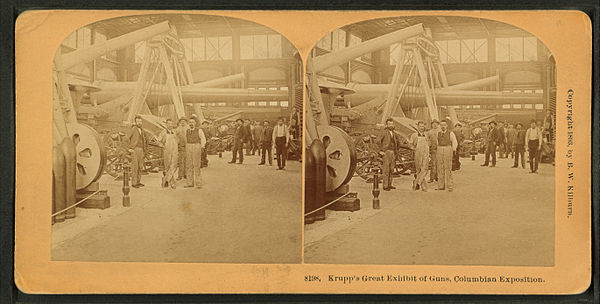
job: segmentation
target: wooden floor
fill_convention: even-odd
[[[205,186],[201,189],[183,188],[184,181],[180,181],[177,190],[160,188],[161,173],[152,173],[141,178],[146,187],[131,190],[131,208],[121,207],[122,196],[121,183],[106,175],[101,178],[101,188],[108,189],[112,207],[104,210],[89,210],[77,208],[77,218],[53,225],[52,231],[52,259],[74,261],[128,261],[151,262],[215,262],[238,263],[301,263],[302,243],[301,163],[291,160],[284,171],[276,170],[277,166],[258,166],[259,156],[247,156],[244,165],[227,164],[231,157],[228,152],[221,160],[216,156],[209,156],[210,166],[202,171]]]
[[[395,179],[394,184],[398,189],[389,192],[383,191],[380,196],[382,210],[372,210],[371,185],[358,178],[351,180],[351,191],[357,191],[361,200],[361,210],[356,212],[328,211],[327,220],[305,226],[305,263],[381,264],[422,265],[434,264],[445,265],[497,265],[550,266],[554,264],[555,199],[554,194],[554,165],[541,163],[539,174],[530,174],[528,169],[511,169],[513,159],[499,159],[496,168],[480,167],[483,158],[480,154],[477,160],[462,159],[463,169],[454,173],[455,188],[453,192],[435,191],[435,184],[429,184],[429,192],[411,191],[412,177],[406,176]]]

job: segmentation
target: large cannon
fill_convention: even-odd
[[[77,190],[85,188],[101,176],[106,159],[104,146],[100,137],[96,131],[90,127],[77,121],[76,115],[79,103],[83,94],[82,90],[76,90],[82,86],[71,85],[71,91],[67,77],[66,69],[88,62],[111,51],[120,49],[138,42],[143,41],[170,30],[169,22],[163,22],[106,41],[89,47],[80,49],[64,54],[58,49],[54,59],[53,114],[53,141],[56,146],[65,140],[72,142],[74,149],[73,154],[76,160],[75,171],[71,174],[75,174],[76,186]],[[74,192],[76,189],[67,189],[67,192]],[[52,168],[56,170],[62,170],[59,168]],[[67,176],[72,172],[66,172]]]
[[[392,44],[420,35],[425,32],[421,23],[348,47],[314,58],[310,55],[306,62],[307,86],[306,94],[308,105],[305,109],[306,125],[305,137],[307,149],[306,166],[306,189],[309,189],[306,195],[305,211],[307,216],[307,224],[315,218],[324,220],[324,212],[323,208],[327,203],[325,199],[325,193],[337,193],[344,190],[343,186],[347,184],[353,176],[358,162],[354,140],[343,130],[330,124],[331,113],[334,109],[336,97],[340,94],[352,91],[344,87],[326,85],[316,74],[334,66],[342,64],[367,53],[385,48]]]

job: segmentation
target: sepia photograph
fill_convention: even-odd
[[[229,17],[197,14],[149,14],[127,16],[102,20],[77,29],[64,39],[56,53],[53,66],[52,175],[53,186],[51,245],[51,259],[58,261],[173,262],[234,263],[300,263],[302,251],[302,61],[294,45],[278,32],[257,23]]]
[[[505,294],[515,295],[580,294],[589,287],[592,268],[592,141],[593,81],[592,24],[588,14],[575,10],[284,10],[187,10],[175,7],[171,10],[67,9],[28,10],[15,17],[15,89],[14,284],[23,295],[165,294],[196,295],[242,294],[255,295],[350,295]]]
[[[472,265],[535,266],[553,266],[555,253],[555,168],[556,64],[552,53],[536,36],[516,26],[483,18],[439,15],[380,18],[345,25],[321,38],[311,51],[306,63],[306,150],[304,263],[326,264]]]

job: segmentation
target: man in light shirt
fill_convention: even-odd
[[[431,123],[431,129],[425,133],[430,145],[429,147],[430,151],[431,168],[429,176],[429,182],[432,183],[438,180],[437,173],[437,162],[436,158],[437,152],[437,135],[439,131],[439,122],[434,119]]]
[[[455,134],[448,129],[448,122],[444,119],[440,124],[440,130],[437,135],[437,153],[436,157],[437,163],[437,168],[438,186],[435,190],[444,190],[453,191],[452,168],[452,162],[453,152],[456,151],[458,144]]]
[[[525,136],[526,148],[529,155],[530,169],[530,173],[537,173],[538,166],[539,160],[539,152],[541,148],[542,142],[542,129],[538,128],[535,120],[532,120],[530,128],[527,131]]]
[[[274,128],[273,127],[272,141],[275,146],[276,151],[276,155],[278,166],[278,170],[282,170],[285,168],[287,153],[287,147],[290,137],[289,131],[287,125],[283,124],[283,119],[279,118]]]
[[[159,135],[157,139],[162,145],[163,149],[163,160],[164,166],[163,177],[161,186],[165,188],[169,186],[174,189],[176,188],[175,173],[177,169],[178,165],[178,138],[174,130],[176,126],[172,119],[168,118],[166,121],[166,128]]]
[[[199,124],[197,118],[193,117],[189,119],[190,128],[186,132],[186,166],[187,184],[183,187],[189,188],[193,187],[200,188],[202,187],[201,169],[201,161],[202,149],[204,149],[206,144],[206,138],[201,128],[197,127]]]
[[[178,138],[178,176],[177,180],[186,179],[186,161],[185,156],[186,138],[186,132],[189,127],[188,122],[186,118],[180,118],[178,122],[178,126],[175,132]]]

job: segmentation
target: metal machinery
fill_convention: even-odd
[[[130,125],[136,116],[140,116],[144,121],[144,129],[150,139],[144,162],[146,171],[158,169],[162,166],[162,151],[160,143],[156,142],[155,138],[164,128],[164,118],[169,117],[176,120],[187,115],[183,104],[190,103],[200,122],[206,120],[199,103],[212,102],[239,102],[287,99],[288,95],[286,91],[262,91],[243,89],[215,88],[215,87],[246,79],[243,73],[195,83],[188,63],[184,55],[184,48],[177,36],[176,29],[170,26],[164,21],[165,31],[145,39],[145,52],[137,82],[119,82],[95,81],[87,92],[88,98],[82,100],[82,110],[97,119],[105,119],[111,115],[112,121],[127,122],[101,131],[107,155],[105,171],[114,176],[120,175],[127,156],[124,139]],[[222,138],[213,137],[209,143],[209,147],[218,152],[223,151],[224,143],[230,140],[226,136]],[[215,118],[215,122],[226,118],[227,117]]]
[[[119,176],[127,156],[124,138],[128,128],[133,122],[136,116],[142,117],[145,131],[149,140],[145,155],[145,170],[151,170],[162,166],[162,151],[161,144],[155,139],[165,127],[164,123],[158,115],[164,117],[170,117],[175,120],[186,116],[180,88],[193,83],[190,70],[184,55],[184,48],[178,39],[174,28],[170,27],[168,32],[153,37],[146,41],[143,61],[140,70],[138,80],[132,90],[103,105],[103,109],[111,112],[119,110],[125,114],[124,120],[130,124],[112,130],[103,138],[107,149],[108,162],[105,167],[106,172],[114,176]],[[148,96],[150,92],[159,92],[158,98],[153,99]],[[204,120],[201,109],[197,113],[200,121]],[[151,109],[149,105],[154,101],[156,106]],[[161,96],[164,101],[163,103],[159,103]],[[159,95],[164,92],[166,96]]]
[[[195,83],[175,28],[166,21],[97,44],[62,55],[58,54],[54,64],[55,102],[55,138],[59,145],[61,139],[72,135],[68,130],[83,134],[77,147],[82,150],[77,178],[79,182],[78,189],[84,188],[99,178],[104,171],[114,176],[119,176],[127,157],[124,138],[135,116],[140,115],[144,121],[144,129],[150,139],[145,162],[146,171],[162,166],[162,148],[154,139],[164,127],[164,116],[177,119],[186,115],[184,104],[190,104],[201,123],[205,118],[199,103],[217,102],[234,103],[253,101],[277,101],[286,99],[290,96],[286,90],[259,90],[216,87],[245,79],[245,75],[241,73],[201,82]],[[68,76],[65,71],[72,67],[89,62],[111,51],[120,49],[145,41],[145,52],[137,82],[123,82],[97,81],[91,84]],[[90,123],[99,131],[100,135],[89,126],[79,123],[77,119]],[[218,151],[223,150],[223,143],[215,144]],[[227,117],[213,119],[217,121],[227,119]]]
[[[415,121],[422,120],[428,123],[434,119],[438,120],[448,116],[453,123],[458,122],[454,105],[479,104],[484,100],[489,103],[522,103],[526,101],[541,101],[543,94],[529,93],[509,93],[493,91],[471,91],[477,88],[488,86],[499,81],[499,77],[495,76],[449,86],[443,66],[439,58],[439,50],[422,24],[418,24],[316,57],[309,56],[307,63],[307,99],[309,105],[306,109],[307,177],[306,196],[308,201],[305,210],[310,214],[328,203],[322,197],[313,197],[309,192],[315,189],[308,178],[321,179],[314,175],[320,170],[308,167],[319,161],[308,162],[322,157],[326,163],[325,177],[326,193],[348,191],[346,185],[355,173],[370,181],[374,172],[381,172],[381,156],[375,140],[387,118],[393,118],[397,132],[405,141],[416,129]],[[391,84],[340,84],[318,75],[329,68],[340,65],[368,53],[389,47],[392,43],[401,43],[402,48],[398,56]],[[413,153],[407,145],[402,145],[397,155],[395,174],[409,173],[413,166]],[[322,146],[323,155],[316,154],[320,149],[313,149],[313,145]],[[440,115],[443,110],[447,115]]]
[[[59,47],[54,57],[53,74],[53,123],[52,127],[53,135],[53,185],[54,189],[53,206],[53,220],[61,221],[75,216],[76,192],[84,190],[93,183],[101,176],[106,159],[105,151],[101,138],[95,130],[87,125],[77,121],[77,114],[80,109],[80,103],[85,93],[91,91],[95,87],[78,83],[70,83],[65,71],[73,66],[91,61],[95,58],[106,53],[149,38],[169,30],[168,23],[161,23],[87,48],[79,49],[63,55]]]

